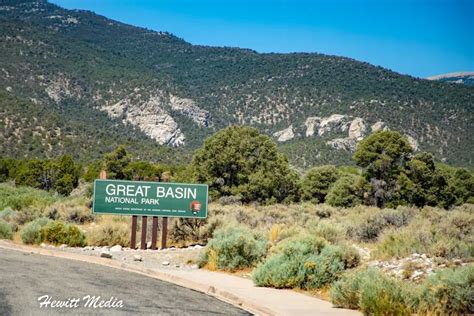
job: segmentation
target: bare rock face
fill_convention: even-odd
[[[361,118],[355,118],[351,123],[349,127],[349,131],[348,134],[349,138],[358,141],[362,140],[364,138],[367,129],[363,119]]]
[[[177,112],[190,118],[198,125],[204,127],[208,127],[212,126],[209,112],[198,107],[193,100],[179,97],[158,89],[148,90],[141,87],[136,87],[133,92],[115,102],[109,102],[102,106],[101,110],[106,111],[110,116],[122,119],[123,123],[127,124],[131,124],[137,127],[151,138],[155,140],[162,145],[180,146],[185,144],[185,137],[176,121],[171,114]],[[100,97],[96,100],[101,101]]]
[[[376,132],[382,130],[386,130],[387,128],[386,124],[384,122],[380,121],[379,121],[375,123],[371,126],[371,131],[374,132]]]
[[[319,117],[308,117],[305,122],[306,130],[306,137],[310,137],[314,135],[315,131],[315,127],[316,129],[318,127],[321,120],[321,118]]]
[[[357,145],[356,140],[348,137],[346,138],[338,138],[331,140],[327,141],[326,144],[334,148],[334,149],[350,151],[354,151]]]
[[[409,135],[405,135],[410,145],[414,151],[417,151],[419,148],[419,144],[417,140],[411,136]]]
[[[332,114],[331,116],[323,118],[321,120],[319,123],[318,135],[321,136],[326,133],[333,131],[338,131],[343,132],[347,131],[349,123],[348,122],[348,116],[339,114]]]
[[[277,132],[273,134],[274,138],[275,136],[279,142],[284,142],[293,139],[295,136],[292,125],[289,126],[289,127],[283,130]]]
[[[328,117],[311,117],[307,118],[305,122],[306,130],[306,137],[312,137],[316,132],[320,136],[330,132],[347,132],[349,125],[349,117],[345,115],[337,114],[333,114]]]
[[[184,144],[185,138],[178,125],[174,119],[163,108],[165,100],[162,94],[156,94],[143,101],[132,101],[128,98],[121,100],[115,104],[103,106],[102,110],[106,111],[110,116],[120,118],[125,122],[136,126],[146,134],[162,145],[167,144],[173,146],[179,146]]]
[[[195,122],[199,125],[205,127],[210,127],[211,125],[210,115],[209,112],[202,109],[197,106],[193,100],[186,98],[181,98],[170,94],[169,101],[172,110],[177,111],[191,118]]]

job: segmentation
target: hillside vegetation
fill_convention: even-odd
[[[157,32],[120,23],[87,11],[66,10],[42,0],[31,1],[3,1],[0,13],[0,50],[2,57],[0,61],[0,147],[3,154],[13,157],[57,157],[68,152],[82,162],[94,160],[123,142],[127,143],[131,151],[143,158],[155,161],[189,160],[189,152],[201,145],[204,138],[229,125],[236,124],[251,125],[279,141],[281,150],[287,153],[292,164],[303,169],[322,163],[343,164],[348,162],[358,142],[372,131],[388,128],[407,134],[415,148],[432,152],[438,160],[461,166],[472,166],[473,130],[472,104],[474,97],[474,87],[418,79],[343,57],[301,53],[287,54],[262,54],[246,49],[192,45],[166,32]]]
[[[352,158],[357,167],[325,165],[312,168],[302,175],[291,169],[286,156],[279,151],[272,139],[249,127],[233,126],[222,130],[206,140],[201,148],[197,149],[190,164],[181,166],[158,164],[136,159],[123,145],[83,168],[68,155],[52,160],[17,160],[9,158],[0,159],[0,190],[0,238],[20,241],[26,244],[40,244],[79,246],[129,246],[130,228],[129,218],[124,216],[98,216],[91,213],[92,180],[97,178],[100,170],[106,170],[110,179],[149,179],[191,183],[208,183],[211,202],[206,219],[170,219],[168,237],[171,244],[179,247],[198,243],[206,245],[198,260],[199,267],[241,274],[248,272],[257,286],[298,289],[329,299],[336,305],[360,310],[367,314],[449,314],[472,313],[474,238],[474,176],[471,170],[436,164],[429,152],[414,153],[406,137],[397,132],[388,130],[373,133],[359,143]]]

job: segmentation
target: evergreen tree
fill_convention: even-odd
[[[233,126],[222,130],[206,140],[201,148],[196,151],[191,164],[194,174],[195,181],[209,184],[210,194],[214,197],[230,195],[240,195],[244,202],[254,201],[265,202],[279,202],[298,199],[299,193],[297,181],[298,177],[295,171],[290,169],[287,158],[277,151],[276,145],[268,136],[262,135],[254,128],[237,126]]]
[[[305,200],[309,200],[318,203],[323,203],[326,196],[330,188],[339,178],[340,174],[337,168],[333,165],[325,165],[323,166],[315,167],[309,170],[304,176],[302,180],[302,198]]]
[[[125,170],[129,164],[131,159],[124,146],[120,145],[112,152],[106,155],[105,156],[105,164],[106,170],[108,174],[108,178],[113,179],[126,179]]]

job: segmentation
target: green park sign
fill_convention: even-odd
[[[93,209],[93,213],[100,214],[132,215],[147,216],[175,217],[196,218],[207,218],[208,194],[208,186],[204,184],[189,184],[158,182],[132,181],[112,180],[95,180],[94,186]]]

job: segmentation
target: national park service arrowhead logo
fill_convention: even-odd
[[[195,200],[190,203],[190,210],[192,211],[193,215],[197,215],[201,209],[201,203],[199,201]]]

